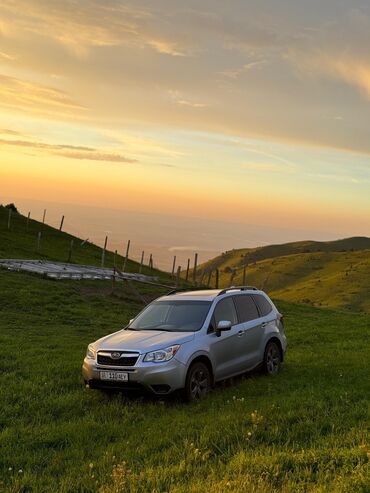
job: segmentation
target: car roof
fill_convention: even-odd
[[[228,294],[250,294],[263,293],[256,288],[247,286],[241,287],[232,287],[225,289],[212,289],[190,290],[182,290],[171,292],[167,295],[161,297],[160,299],[173,300],[185,299],[191,301],[213,301],[217,297],[222,296]]]

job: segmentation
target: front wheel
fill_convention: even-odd
[[[205,397],[209,391],[211,386],[211,375],[209,369],[205,364],[201,362],[197,362],[192,365],[188,371],[186,379],[185,387],[184,392],[186,400],[190,402],[201,399]]]
[[[278,373],[280,369],[281,365],[281,355],[280,350],[278,346],[275,342],[271,341],[267,345],[265,349],[263,365],[263,371],[268,375],[273,375]]]

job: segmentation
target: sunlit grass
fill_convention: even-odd
[[[111,396],[84,388],[81,373],[81,364],[88,342],[119,328],[140,309],[140,303],[121,286],[112,295],[108,284],[45,280],[28,275],[0,271],[0,491],[11,492],[187,492],[330,492],[366,492],[369,487],[368,397],[369,393],[368,369],[370,316],[363,314],[351,314],[285,303],[277,304],[285,316],[289,347],[281,374],[273,378],[255,374],[218,387],[203,402],[187,405],[176,397],[162,401],[139,397],[127,399],[119,394]]]

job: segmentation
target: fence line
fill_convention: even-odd
[[[187,259],[187,264],[186,271],[182,274],[181,266],[177,264],[177,257],[176,254],[173,258],[171,275],[178,286],[182,278],[189,283],[190,269],[190,258]],[[43,208],[41,227],[36,235],[35,246],[35,252],[39,254],[42,253],[42,246],[47,235],[43,226],[54,227],[46,223],[47,213],[47,209]],[[101,267],[105,267],[106,256],[107,252],[108,236],[105,235],[104,245],[101,249]],[[198,253],[194,253],[194,265],[192,275],[192,284],[197,285]],[[131,240],[129,239],[127,243],[125,255],[123,261],[122,271],[125,272],[128,265]],[[71,239],[66,254],[69,263],[72,261],[75,247],[74,239]],[[8,231],[12,229],[14,216],[12,208],[8,208],[7,227]],[[31,222],[31,212],[30,210],[25,218],[26,223],[25,228],[27,232],[30,230]],[[153,254],[149,253],[148,268],[154,271],[154,261]],[[145,251],[143,249],[139,265],[139,274],[144,267]],[[60,220],[59,227],[56,228],[62,233],[65,221],[65,215],[63,214]],[[118,251],[113,252],[113,262],[115,268],[117,266]],[[90,240],[86,239],[82,241],[80,246],[83,246]],[[19,215],[23,218],[23,215]],[[210,277],[208,283],[210,283]]]

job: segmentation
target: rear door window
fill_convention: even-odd
[[[234,300],[236,305],[239,323],[247,322],[259,318],[259,314],[256,305],[254,301],[250,295],[237,295],[239,296],[234,296]]]
[[[270,313],[271,313],[272,309],[273,309],[271,304],[264,296],[255,294],[257,295],[252,295],[259,309],[261,316],[262,318]]]

